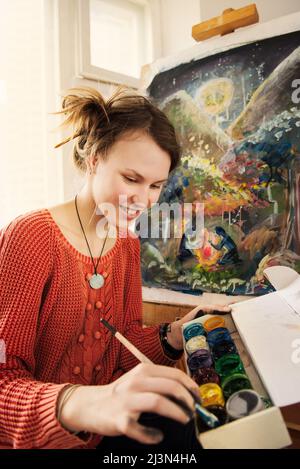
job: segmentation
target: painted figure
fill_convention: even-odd
[[[217,245],[210,241],[211,246],[215,249],[219,251],[225,248],[226,252],[218,261],[218,264],[221,265],[236,264],[241,262],[236,245],[232,238],[228,235],[222,227],[218,226],[215,228],[215,232],[221,239]]]

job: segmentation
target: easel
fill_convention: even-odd
[[[257,23],[259,20],[258,12],[255,4],[251,4],[247,6],[239,9],[230,8],[223,11],[222,15],[200,23],[193,26],[192,29],[192,37],[199,42],[217,35],[221,35],[222,36],[233,32],[239,28]]]

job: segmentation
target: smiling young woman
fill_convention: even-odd
[[[169,173],[179,163],[180,151],[173,127],[164,114],[145,98],[122,89],[106,101],[95,89],[71,89],[63,101],[61,113],[65,116],[64,124],[72,127],[72,135],[59,145],[74,140],[73,158],[77,167],[85,173],[85,183],[75,198],[57,206],[32,211],[19,216],[0,231],[0,337],[6,344],[6,363],[0,363],[0,448],[95,448],[105,436],[125,435],[135,441],[152,445],[162,440],[162,432],[140,424],[139,419],[142,413],[154,413],[184,424],[190,419],[194,401],[186,388],[195,392],[195,384],[183,371],[173,368],[182,351],[181,324],[193,318],[189,314],[172,324],[165,337],[160,326],[143,328],[139,239],[121,235],[127,232],[127,224],[157,201]],[[141,364],[112,335],[99,321],[102,316],[156,364]],[[186,408],[175,403],[173,398],[180,398]]]

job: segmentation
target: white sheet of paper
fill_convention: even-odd
[[[300,276],[296,273],[296,279],[287,287],[282,274],[281,278],[285,284],[283,289],[260,297],[232,305],[232,316],[241,337],[266,388],[274,404],[278,406],[284,406],[300,402],[300,281]]]
[[[298,273],[294,270],[288,267],[282,266],[275,266],[264,269],[263,274],[269,281],[277,291],[284,289],[285,287],[289,287],[295,281],[300,278]]]

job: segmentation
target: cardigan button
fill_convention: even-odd
[[[108,273],[104,271],[102,274],[102,276],[106,279],[108,277]]]
[[[85,338],[84,334],[80,334],[79,339],[78,337],[78,342],[81,343],[84,341],[84,336]]]
[[[86,280],[89,281],[91,279],[92,275],[93,274],[89,273],[87,274],[86,275]]]
[[[94,338],[96,339],[100,339],[101,335],[100,331],[96,331],[94,334]]]
[[[101,301],[97,301],[95,304],[96,308],[98,308],[98,309],[102,307],[102,302]]]
[[[101,365],[99,363],[95,368],[96,371],[99,371],[101,369]]]
[[[91,303],[87,303],[86,307],[86,311],[90,311],[92,308],[92,304]]]
[[[73,373],[76,375],[78,375],[80,372],[80,367],[79,366],[75,366],[73,369]]]

